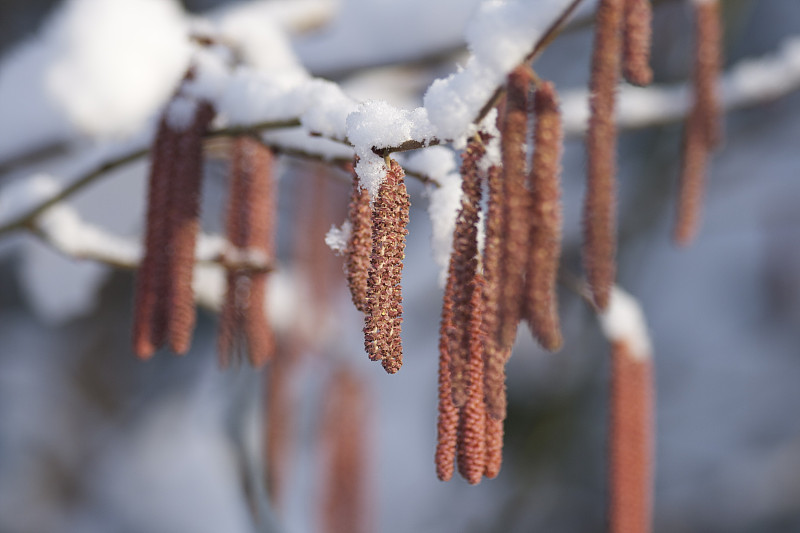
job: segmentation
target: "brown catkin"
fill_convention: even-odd
[[[608,305],[610,290],[615,278],[616,229],[615,210],[616,139],[617,134],[614,116],[616,92],[620,72],[621,32],[625,0],[601,0],[596,12],[595,35],[590,82],[591,110],[587,135],[588,163],[587,189],[583,215],[584,244],[583,257],[587,277],[594,302],[603,311]]]
[[[203,138],[214,115],[214,108],[207,102],[195,102],[196,107],[191,121],[185,129],[178,129],[169,124],[167,112],[162,117],[155,141],[149,181],[147,221],[145,235],[145,253],[137,275],[136,304],[133,329],[134,351],[141,359],[149,358],[164,342],[168,342],[173,352],[183,355],[189,348],[195,319],[194,298],[192,283],[196,235],[199,228],[199,202],[203,165]]]
[[[366,467],[368,461],[367,424],[369,399],[363,385],[351,371],[341,370],[333,376],[325,396],[322,417],[322,441],[323,450],[322,494],[321,531],[328,533],[363,533],[370,531]]]
[[[696,235],[699,227],[709,157],[711,150],[721,142],[720,112],[717,91],[717,87],[721,58],[721,27],[719,17],[719,3],[715,0],[696,4],[696,41],[693,85],[694,89],[694,103],[686,121],[677,207],[676,223],[673,235],[675,243],[682,246],[689,245]]]
[[[345,268],[346,275],[353,303],[359,311],[366,312],[367,277],[370,264],[372,224],[368,193],[366,189],[361,187],[358,176],[354,176],[352,189],[348,211],[348,217],[351,227],[346,249]]]
[[[169,255],[164,251],[168,249],[170,230],[167,217],[170,205],[169,183],[174,170],[177,133],[168,126],[166,116],[162,116],[152,151],[152,158],[149,179],[144,258],[137,272],[136,283],[134,321],[133,327],[134,351],[138,357],[148,360],[165,341],[166,329],[166,300],[164,296],[167,290]]]
[[[648,356],[644,358],[635,356],[625,341],[612,342],[609,450],[610,487],[609,492],[609,533],[647,533],[651,531],[653,478],[653,392],[652,359]]]
[[[650,0],[625,0],[623,58],[623,73],[626,80],[634,85],[645,86],[652,82],[653,74],[649,63],[652,31],[652,8]]]
[[[559,350],[563,342],[559,323],[556,285],[559,265],[562,218],[560,200],[560,165],[563,142],[562,125],[555,88],[551,82],[543,82],[538,86],[534,98],[534,111],[536,118],[534,133],[534,152],[530,177],[531,200],[530,221],[530,237],[526,276],[527,303],[527,318],[533,335],[545,349],[552,351]]]
[[[705,140],[704,128],[699,117],[695,115],[690,115],[685,128],[677,207],[676,223],[673,235],[674,240],[678,245],[685,246],[691,243],[695,236],[699,225],[699,221],[705,186],[705,176],[707,169],[709,154],[709,150]]]
[[[200,198],[203,169],[203,138],[214,115],[213,107],[208,103],[199,101],[192,123],[180,134],[175,155],[177,160],[174,174],[171,179],[170,196],[175,200],[171,203],[168,215],[171,230],[169,249],[171,256],[169,274],[171,286],[166,296],[168,300],[168,313],[167,322],[168,340],[171,350],[177,354],[183,354],[188,351],[195,322],[195,307],[192,283],[195,255],[196,236],[199,230],[199,220]]]
[[[501,147],[503,167],[503,192],[504,224],[503,229],[500,286],[498,340],[502,348],[511,347],[514,341],[521,312],[523,279],[528,245],[529,223],[527,212],[528,192],[525,186],[526,172],[526,158],[525,147],[527,140],[528,106],[528,92],[532,75],[525,65],[514,70],[507,78],[505,111],[501,132]]]
[[[502,172],[498,166],[491,166],[488,172],[488,200],[483,260],[483,273],[485,279],[483,325],[485,333],[485,392],[487,408],[491,416],[496,419],[504,419],[506,410],[505,367],[511,351],[510,347],[501,347],[497,339],[499,334],[499,305],[502,297],[501,293],[503,225],[504,221]]]
[[[720,115],[720,106],[717,88],[722,58],[722,29],[720,17],[720,5],[718,0],[709,0],[695,3],[696,25],[694,69],[694,105],[691,113],[696,115],[702,124],[705,132],[706,145],[711,149],[721,144],[722,137]]]
[[[478,263],[478,244],[477,240],[481,193],[481,183],[479,163],[485,154],[485,148],[482,140],[472,139],[462,155],[461,173],[462,177],[462,201],[455,225],[448,277],[453,279],[451,296],[453,309],[453,327],[444,331],[447,337],[449,346],[453,400],[456,406],[460,407],[465,403],[467,395],[467,373],[469,354],[469,341],[467,333],[473,309],[471,302],[473,286]]]
[[[455,283],[455,277],[451,272],[447,279],[447,283],[444,294],[439,343],[438,394],[437,441],[435,456],[436,471],[438,479],[445,481],[451,480],[454,470],[454,457],[456,446],[456,436],[459,417],[459,413],[453,401],[451,377],[449,331],[455,328],[453,321],[453,291]],[[451,261],[449,269],[453,270],[453,262]]]
[[[367,285],[367,311],[364,330],[366,350],[371,360],[380,360],[384,369],[391,374],[396,373],[402,365],[402,346],[401,342],[402,308],[401,281],[409,208],[409,200],[404,181],[404,174],[397,161],[391,161],[391,165],[384,180],[381,184],[372,210],[372,248]]]
[[[470,318],[468,333],[469,345],[469,359],[467,393],[467,399],[460,411],[457,445],[458,466],[460,474],[471,484],[478,484],[485,472],[486,462],[486,424],[487,414],[483,388],[484,376],[484,366],[483,351],[484,339],[482,321],[482,292],[484,283],[482,277],[479,273],[475,278],[471,301],[473,311]]]
[[[265,260],[274,254],[275,198],[272,171],[272,152],[256,139],[242,136],[235,139],[232,150],[229,197],[226,226],[227,238],[238,254],[258,254]],[[225,366],[229,363],[231,355],[241,344],[246,347],[249,360],[253,366],[260,366],[272,357],[275,349],[274,335],[265,315],[265,307],[267,273],[236,265],[234,261],[227,274],[227,289],[220,317],[219,350],[221,364]]]
[[[486,462],[484,475],[491,480],[498,475],[502,465],[503,440],[504,434],[504,420],[499,420],[487,415],[486,422]]]
[[[275,357],[268,367],[264,392],[266,404],[266,422],[264,426],[265,458],[265,477],[267,493],[273,508],[280,512],[283,508],[288,468],[290,464],[293,445],[292,439],[293,427],[293,402],[291,396],[291,382],[293,366],[293,354],[286,351],[276,351]]]

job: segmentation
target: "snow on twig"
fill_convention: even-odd
[[[778,98],[800,89],[800,36],[795,36],[784,41],[776,53],[758,58],[743,60],[729,69],[719,81],[720,103],[725,111],[751,106]],[[618,89],[617,125],[623,129],[634,129],[682,120],[686,116],[691,104],[691,92],[687,83],[669,86],[652,86],[645,88],[623,85]],[[565,133],[569,135],[581,135],[585,133],[589,115],[589,94],[587,90],[575,90],[562,93],[562,105]]]

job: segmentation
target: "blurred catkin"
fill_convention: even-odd
[[[526,277],[526,314],[532,333],[544,348],[551,351],[560,349],[562,342],[558,313],[558,305],[556,287],[560,255],[562,218],[560,201],[560,166],[563,138],[561,119],[555,89],[551,82],[541,82],[537,88],[534,98],[534,111],[536,119],[534,133],[534,150],[530,179],[530,230]]]
[[[166,341],[174,353],[182,354],[188,351],[195,322],[194,294],[192,289],[196,236],[199,229],[199,206],[203,167],[203,138],[215,113],[211,104],[201,101],[196,103],[191,120],[185,128],[176,128],[169,123],[167,110],[162,117],[156,137],[149,179],[148,202],[144,257],[137,273],[136,300],[133,325],[134,351],[140,358],[148,358]]]
[[[372,226],[371,211],[369,203],[369,195],[366,189],[361,187],[359,178],[355,174],[348,210],[348,218],[351,228],[346,250],[345,269],[352,300],[356,308],[363,312],[367,312],[366,301],[368,271],[370,265]]]
[[[602,310],[608,306],[610,290],[615,278],[616,228],[615,210],[616,206],[616,126],[614,117],[616,93],[620,72],[622,44],[622,26],[625,4],[625,0],[600,0],[596,13],[595,34],[590,82],[591,110],[587,134],[588,166],[587,188],[583,216],[584,243],[583,256],[586,274],[595,304]]]
[[[652,8],[650,0],[625,0],[623,54],[623,74],[626,80],[632,84],[640,86],[646,86],[652,82],[653,74],[650,65],[650,54],[652,30]]]
[[[232,148],[226,230],[228,242],[237,250],[236,255],[258,254],[265,259],[274,256],[275,210],[275,194],[272,173],[272,152],[257,140],[246,136],[235,138]],[[238,265],[228,266],[226,294],[220,316],[220,331],[218,341],[221,365],[226,366],[238,345],[245,347],[251,364],[259,367],[273,356],[275,348],[274,335],[266,317],[264,305],[266,294],[267,273]]]
[[[611,368],[610,428],[609,435],[610,448],[609,467],[610,482],[609,533],[648,533],[651,529],[652,516],[653,432],[653,393],[652,360],[648,355],[644,358],[634,355],[625,341],[616,341],[612,343]]]

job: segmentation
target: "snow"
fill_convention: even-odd
[[[490,137],[489,141],[485,143],[485,154],[478,163],[478,166],[481,171],[486,172],[493,166],[498,167],[502,165],[502,157],[500,139],[500,133],[496,125],[498,112],[494,107],[486,116],[480,125],[480,131],[487,133]]]
[[[303,101],[302,105],[304,109],[300,116],[302,124],[308,131],[320,134],[327,137],[344,141],[349,135],[344,126],[348,117],[356,108],[356,102],[344,94],[336,84],[328,81],[315,79],[301,87],[297,95]]]
[[[35,174],[27,178],[14,180],[0,190],[0,225],[14,221],[23,216],[46,200],[57,194],[61,189],[59,183],[51,177],[45,174]]]
[[[435,179],[440,185],[439,187],[429,186],[425,189],[428,200],[428,212],[432,227],[431,245],[433,254],[433,258],[439,270],[438,283],[443,287],[446,281],[449,260],[452,249],[452,239],[457,215],[460,208],[462,195],[461,180],[456,154],[450,149],[439,146],[434,146],[411,154],[404,159],[403,164],[408,170],[422,173]]]
[[[720,95],[722,106],[730,110],[781,97],[796,89],[800,84],[800,37],[795,36],[785,40],[775,53],[762,57],[743,60],[730,68],[722,76],[719,83]],[[691,103],[691,89],[686,83],[669,86],[652,86],[643,88],[622,84],[618,90],[617,124],[622,128],[638,128],[679,119],[686,114]],[[582,135],[587,127],[589,115],[589,92],[584,89],[572,89],[561,94],[564,132],[571,135]]]
[[[41,65],[46,94],[80,132],[92,135],[129,134],[141,126],[174,88],[187,63],[190,49],[187,38],[187,24],[179,6],[175,1],[155,0],[70,0],[47,26],[42,44],[46,49],[46,61]]]
[[[337,0],[253,0],[246,2],[239,2],[221,6],[218,10],[206,14],[208,18],[216,22],[217,26],[221,28],[223,34],[234,35],[246,53],[248,47],[257,48],[259,41],[265,37],[255,35],[255,24],[251,25],[251,21],[260,24],[269,24],[274,25],[286,32],[300,32],[307,31],[326,22],[334,15],[339,3]],[[268,54],[267,50],[254,50],[260,55],[264,54],[265,60]],[[242,24],[248,28],[241,28]]]
[[[624,342],[628,347],[632,356],[640,360],[644,360],[652,357],[652,348],[643,312],[639,304],[635,298],[615,285],[611,291],[608,309],[598,315],[604,335],[612,342]]]
[[[110,141],[91,146],[60,165],[58,174],[37,173],[19,178],[0,188],[0,226],[15,222],[29,215],[40,205],[58,195],[65,189],[73,185],[105,163],[145,149],[149,143],[152,135],[152,124],[148,124],[136,135],[123,141]]]
[[[333,23],[322,31],[296,38],[296,48],[303,63],[313,72],[325,75],[393,61],[402,61],[423,58],[440,51],[453,49],[464,44],[463,29],[474,12],[478,0],[405,0],[401,6],[391,0],[341,0],[341,6]]]
[[[798,160],[790,145],[797,138],[796,97],[748,114],[745,127],[729,136],[730,149],[717,156],[719,187],[712,179],[704,229],[697,247],[678,253],[668,248],[665,227],[653,235],[636,226],[637,235],[651,238],[643,262],[633,241],[620,256],[623,280],[643,301],[659,352],[659,424],[664,424],[662,514],[690,523],[720,516],[734,528],[772,512],[761,488],[777,489],[762,461],[781,446],[789,447],[797,426],[778,407],[796,403],[796,286],[791,242],[797,232],[792,201]],[[43,345],[54,333],[10,308],[4,308],[3,405],[16,406],[2,413],[3,465],[3,525],[27,508],[48,524],[28,530],[69,530],[55,504],[40,505],[51,491],[53,466],[28,451],[8,453],[8,441],[29,445],[32,426],[44,453],[79,445],[79,468],[63,471],[95,498],[95,507],[65,511],[93,518],[73,530],[251,530],[236,471],[248,471],[228,449],[229,415],[213,410],[219,400],[181,399],[191,369],[201,352],[210,335],[199,330],[196,354],[178,363],[166,357],[136,367],[152,373],[135,382],[120,358],[98,373],[132,395],[113,399],[122,405],[142,403],[142,384],[164,383],[171,396],[147,395],[152,417],[115,416],[98,424],[104,440],[73,443],[84,431],[73,423],[96,415],[92,410],[64,406],[62,389],[85,383],[87,365],[64,368],[63,351],[73,351],[78,326],[109,340],[126,336],[96,332],[84,321],[71,325],[65,342]],[[442,188],[428,187],[434,254],[427,253],[425,217],[413,217],[404,275],[406,375],[376,387],[381,412],[380,449],[402,460],[381,462],[374,484],[380,496],[381,530],[457,530],[491,521],[513,489],[508,476],[475,488],[435,481],[430,461],[435,423],[435,359],[436,302],[431,303],[435,278],[446,270],[461,191],[455,152],[449,147],[431,147],[400,157],[404,167],[438,179]],[[231,70],[223,49],[211,50],[196,90],[215,99],[229,125],[300,118],[301,127],[264,133],[269,142],[336,160],[352,158],[354,149],[344,143],[307,135],[312,130],[343,142],[349,136],[347,115],[364,110],[348,91],[308,75],[285,50],[282,32],[310,22],[300,8],[314,2],[241,2],[218,19],[202,27],[181,13],[174,22],[181,32],[202,30],[231,42],[250,65]],[[100,126],[79,94],[57,101],[42,81],[57,62],[48,24],[40,41],[32,41],[5,58],[0,71],[0,159],[49,142],[143,130],[138,139],[91,146],[84,139],[54,168],[24,172],[23,182],[4,181],[0,194],[0,224],[16,220],[101,163],[149,144],[148,118],[158,115],[190,61],[193,48],[186,45],[184,62],[164,76],[157,56],[134,86],[165,88],[149,109],[116,111]],[[93,306],[108,269],[90,261],[75,261],[54,250],[55,245],[75,255],[104,252],[133,261],[131,220],[141,221],[140,187],[145,175],[144,161],[123,182],[104,174],[67,212],[57,206],[42,216],[39,225],[53,244],[29,238],[21,252],[19,276],[31,306],[48,321],[64,321]],[[370,0],[344,0],[332,41],[318,40],[316,66],[335,69],[370,61],[423,56],[459,42],[474,2],[412,0],[401,4]],[[357,99],[386,98],[398,108],[376,105],[354,123],[367,128],[378,113],[395,116],[395,131],[376,131],[388,143],[444,137],[449,127],[459,147],[473,130],[468,124],[494,84],[483,84],[479,74],[503,69],[523,47],[482,37],[481,32],[509,32],[500,13],[529,9],[520,2],[490,2],[468,29],[475,58],[431,88],[420,116],[413,115],[417,100],[400,103],[377,91],[394,76],[387,76]],[[737,106],[782,95],[800,85],[800,41],[794,37],[771,56],[741,63],[720,83],[724,103]],[[619,112],[623,128],[677,118],[690,102],[685,87],[622,88]],[[311,299],[302,299],[302,282],[281,269],[270,275],[268,307],[275,328],[288,330],[297,317],[307,320]],[[521,514],[520,529],[536,529],[524,519],[537,513],[557,525],[555,503],[572,508],[576,497],[552,472],[535,484]],[[563,375],[596,370],[585,366],[593,354],[578,342],[557,359],[513,357],[514,372],[537,359],[548,367],[559,402],[570,398]],[[615,292],[604,326],[609,337],[638,339],[638,353],[648,355],[645,326],[636,306]],[[340,358],[361,355],[359,315],[350,309],[327,314],[336,331],[325,350]],[[217,265],[199,264],[194,272],[198,300],[205,306],[218,309],[225,291],[225,271]],[[784,259],[784,312],[769,306],[762,285],[770,283],[771,252]],[[779,228],[759,228],[758,212],[771,213],[782,199],[788,218]],[[222,237],[210,235],[199,241],[198,258],[214,258],[225,246]],[[357,149],[371,158],[367,171],[382,172],[383,159],[371,156],[372,141],[362,137]],[[306,491],[293,500],[305,524],[313,523]],[[12,356],[25,365],[36,359],[20,388],[19,373],[7,372]],[[553,399],[527,382],[526,403]],[[77,90],[102,93],[96,72]],[[586,106],[586,92],[564,108],[567,115]],[[88,466],[99,475],[86,477],[86,444],[99,460]],[[577,184],[581,157],[575,157],[566,182]],[[95,343],[86,342],[110,357],[126,349]],[[585,118],[570,116],[566,131],[581,132]],[[784,465],[769,463],[791,478],[796,452]],[[593,371],[596,381],[580,384],[583,399],[603,378]],[[407,513],[396,514],[396,501],[410,495]],[[580,427],[603,422],[584,410]],[[142,94],[113,94],[116,103],[142,98]],[[278,6],[296,14],[269,21]],[[659,176],[641,169],[640,187]],[[31,484],[39,468],[50,484]],[[107,10],[133,2],[93,3]],[[173,443],[163,441],[165,428],[175,428]],[[763,250],[772,238],[780,240],[769,254]],[[565,206],[578,205],[577,187]],[[491,146],[484,170],[498,154]],[[81,388],[77,394],[88,399],[93,390]],[[155,493],[135,496],[161,482]],[[564,241],[574,248],[577,231]],[[645,272],[646,280],[635,283],[636,272]],[[232,393],[218,382],[220,397]],[[92,59],[67,62],[71,69]],[[760,479],[755,489],[741,480]],[[516,467],[512,449],[506,468]],[[205,466],[188,471],[186,461]],[[72,0],[64,6],[92,5]],[[175,375],[162,372],[174,363]],[[775,131],[781,121],[793,126]],[[604,400],[592,395],[595,408]]]
[[[181,95],[173,99],[169,104],[166,110],[166,120],[170,127],[174,131],[185,131],[194,123],[198,107],[198,103],[196,99]]]
[[[228,85],[230,76],[230,69],[234,59],[229,48],[219,45],[196,48],[192,56],[190,64],[194,72],[194,77],[181,86],[181,94],[191,95],[199,100],[213,102],[218,101]]]
[[[570,4],[572,0],[541,0],[537,2],[510,1],[506,2],[487,2],[483,4],[477,16],[473,17],[467,31],[468,46],[472,55],[463,69],[445,78],[436,80],[427,91],[424,98],[425,107],[439,137],[452,140],[458,143],[473,132],[472,124],[497,87],[503,84],[509,72],[523,61],[534,45]]]
[[[371,200],[376,199],[378,190],[387,170],[382,158],[374,154],[373,149],[395,146],[411,140],[429,140],[435,135],[427,116],[427,111],[421,107],[411,111],[397,108],[384,101],[369,101],[360,105],[357,111],[347,115],[347,138],[353,145],[360,159],[356,169],[362,185],[369,192]]]
[[[271,2],[254,2],[235,5],[221,15],[216,24],[217,31],[224,41],[235,43],[237,53],[245,63],[262,72],[281,72],[289,74],[305,72],[292,49],[286,34],[275,21]]]
[[[343,255],[347,249],[347,245],[350,235],[352,229],[352,225],[349,220],[345,220],[340,227],[332,226],[325,236],[325,244],[338,255]]]
[[[103,258],[108,262],[118,263],[124,265],[132,265],[137,264],[141,256],[141,248],[136,242],[117,237],[95,226],[82,221],[77,211],[67,204],[62,203],[49,208],[37,218],[36,224],[39,230],[54,248],[73,258]]]

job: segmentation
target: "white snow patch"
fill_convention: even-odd
[[[458,141],[471,134],[471,126],[485,103],[490,99],[496,87],[503,84],[508,73],[520,64],[543,34],[567,8],[571,0],[543,0],[528,2],[510,0],[506,2],[494,1],[484,3],[472,19],[467,30],[468,46],[472,55],[463,69],[447,78],[436,80],[425,94],[424,103],[439,137]]]
[[[638,302],[633,296],[618,287],[612,287],[608,309],[604,312],[598,315],[604,335],[611,341],[625,342],[629,348],[632,355],[638,359],[643,360],[652,357],[652,348],[644,315]]]
[[[93,135],[130,133],[139,127],[169,95],[185,69],[190,52],[186,19],[177,2],[166,0],[70,0],[48,25],[41,45],[46,49],[42,77],[48,95],[80,131]]]
[[[349,240],[352,229],[352,225],[349,220],[345,220],[340,227],[332,226],[325,236],[325,244],[338,255],[342,255],[346,252],[348,240]]]
[[[37,227],[55,248],[65,254],[74,258],[95,258],[125,265],[132,265],[140,262],[141,250],[137,242],[113,235],[98,227],[83,221],[76,210],[67,204],[61,203],[49,208],[37,218]]]
[[[396,146],[410,140],[429,140],[434,137],[434,131],[427,117],[427,112],[423,107],[410,111],[397,108],[384,101],[369,101],[360,105],[357,111],[347,116],[347,138],[353,145],[360,160],[355,169],[363,185],[368,191],[373,202],[377,195],[378,189],[387,171],[386,166],[381,158],[374,154],[373,149]]]

